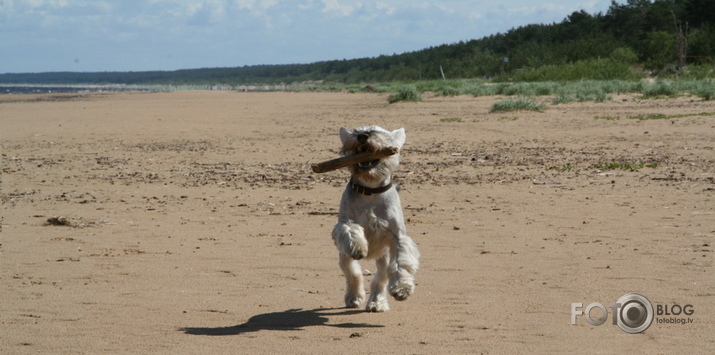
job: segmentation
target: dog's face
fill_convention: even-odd
[[[347,156],[368,151],[376,151],[384,148],[393,147],[401,149],[405,141],[405,132],[403,128],[398,129],[393,131],[389,131],[377,126],[364,126],[350,130],[343,128],[340,129],[340,137],[343,144],[341,151],[343,155]],[[388,157],[360,163],[349,167],[352,177],[356,180],[366,185],[379,185],[379,183],[389,178],[399,164],[399,150],[398,153]]]

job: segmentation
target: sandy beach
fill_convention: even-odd
[[[505,97],[443,97],[425,93],[423,102],[387,104],[387,94],[198,92],[0,95],[0,131],[2,142],[2,231],[0,235],[0,354],[270,354],[386,353],[405,354],[636,353],[708,353],[715,349],[715,284],[713,254],[715,232],[715,102],[693,97],[643,99],[638,95],[620,95],[609,101],[548,105],[544,112],[489,113],[493,103]],[[403,303],[392,300],[390,312],[373,313],[343,308],[344,281],[330,235],[348,173],[344,170],[315,175],[309,164],[338,157],[338,128],[368,125],[406,129],[407,139],[396,176],[410,236],[418,243],[422,256],[415,294]],[[642,333],[630,334],[613,325],[612,303],[630,292],[645,295],[656,311],[652,325]],[[603,325],[590,325],[582,314],[571,324],[573,302],[588,306],[596,301],[609,309]],[[362,262],[368,280],[375,270],[373,262]],[[597,320],[601,315],[596,308],[589,316]]]

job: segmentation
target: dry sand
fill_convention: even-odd
[[[425,102],[388,104],[384,94],[177,92],[66,95],[6,95],[0,97],[0,128],[2,135],[2,232],[0,236],[0,353],[102,354],[107,353],[386,353],[409,354],[470,353],[711,353],[715,347],[715,282],[712,247],[715,237],[715,116],[715,101],[686,98],[644,100],[635,96],[618,96],[612,101],[549,105],[545,112],[488,113],[499,97],[425,97]],[[405,302],[392,301],[390,312],[376,314],[342,308],[344,283],[330,235],[347,171],[313,174],[309,164],[337,157],[339,127],[367,124],[407,129],[407,141],[397,175],[409,234],[417,241],[423,255],[416,293]],[[611,324],[611,310],[606,323],[595,327],[581,317],[571,326],[571,302],[609,304],[631,291],[644,294],[655,306],[692,305],[693,314],[666,318],[693,319],[691,324],[654,323],[643,333],[631,335]],[[659,163],[636,171],[598,169],[593,165],[611,162]],[[692,114],[685,117],[647,120],[627,119],[638,114]],[[375,267],[365,261],[366,274]]]

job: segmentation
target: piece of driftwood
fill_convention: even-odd
[[[312,171],[316,173],[324,173],[357,164],[361,162],[369,161],[378,159],[393,155],[398,152],[398,148],[392,147],[387,147],[374,152],[365,152],[359,153],[326,161],[311,165]]]

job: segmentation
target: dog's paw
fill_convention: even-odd
[[[360,260],[368,256],[368,249],[367,240],[363,243],[359,242],[355,242],[351,243],[347,251],[347,253],[351,258],[356,260]]]
[[[403,289],[400,289],[393,292],[392,295],[395,299],[399,301],[403,301],[407,299],[410,294],[407,290]]]
[[[390,294],[398,301],[403,301],[407,299],[414,291],[414,285],[409,285],[403,284],[390,289]]]
[[[384,312],[389,310],[389,305],[387,301],[388,300],[383,300],[379,301],[374,301],[368,302],[366,309],[367,312]]]
[[[359,308],[366,299],[366,295],[364,291],[359,288],[358,289],[346,290],[345,298],[345,302],[346,308]]]
[[[358,308],[362,305],[363,299],[359,297],[355,296],[346,296],[345,300],[346,308]]]
[[[364,248],[357,248],[357,247],[352,249],[350,254],[351,258],[355,259],[356,260],[360,260],[366,257],[367,255],[367,250]]]

